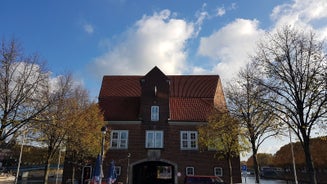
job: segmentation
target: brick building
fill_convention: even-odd
[[[99,97],[99,104],[103,111],[105,120],[110,131],[110,145],[108,150],[106,150],[104,160],[104,175],[107,175],[108,166],[112,160],[114,160],[118,177],[116,181],[131,184],[172,184],[183,183],[184,175],[218,175],[228,182],[228,166],[226,160],[223,159],[219,160],[214,157],[215,151],[205,150],[199,150],[197,126],[206,123],[207,117],[213,107],[226,108],[221,82],[218,75],[166,75],[156,67],[155,67],[144,76],[104,76],[103,79]],[[236,158],[232,160],[233,168],[234,182],[241,182],[240,171],[240,159]]]

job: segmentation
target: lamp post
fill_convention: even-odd
[[[126,180],[126,184],[129,184],[129,173],[130,161],[131,153],[128,153],[127,158],[127,173]]]
[[[66,150],[64,149],[66,148],[62,148],[60,144],[59,149],[59,153],[57,166],[56,177],[55,184],[58,184],[59,172],[60,168],[61,156],[61,152]]]
[[[295,184],[298,184],[297,175],[295,160],[293,146],[291,132],[290,126],[289,128],[289,133],[291,148],[292,159],[293,165],[294,176]]]
[[[17,184],[20,170],[20,168],[22,157],[23,148],[26,136],[26,130],[23,131],[23,136],[21,146],[19,158],[17,169],[16,173],[15,182],[13,183]]]
[[[99,184],[102,184],[102,178],[104,177],[103,170],[103,164],[104,148],[105,140],[105,136],[107,129],[107,127],[105,126],[101,128],[102,135],[101,146],[101,151],[100,156],[101,154],[100,170],[100,175]]]

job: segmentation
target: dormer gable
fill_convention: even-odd
[[[154,67],[151,71],[147,73],[144,77],[140,79],[141,90],[140,111],[140,118],[145,122],[164,122],[168,120],[169,112],[169,90],[170,88],[169,83],[169,79],[158,67]],[[157,112],[159,114],[153,114]]]
[[[141,81],[146,79],[157,80],[164,79],[168,80],[168,77],[156,66],[146,74],[141,80]]]

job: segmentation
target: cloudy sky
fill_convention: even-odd
[[[103,75],[144,75],[156,65],[166,74],[218,74],[224,83],[234,77],[238,70],[247,63],[249,55],[253,53],[256,43],[265,32],[270,31],[284,25],[293,25],[306,29],[313,29],[323,38],[327,37],[327,0],[210,0],[206,1],[192,0],[93,0],[58,0],[54,1],[40,0],[22,1],[16,0],[0,1],[0,37],[7,39],[15,38],[22,44],[25,53],[29,54],[37,52],[47,63],[54,76],[67,72],[72,72],[77,80],[82,83],[90,91],[92,98],[97,99]],[[273,153],[276,149],[271,146],[265,150]]]

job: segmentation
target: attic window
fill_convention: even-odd
[[[157,86],[154,86],[154,95],[156,98],[157,94]]]
[[[159,106],[151,106],[151,121],[159,121]]]

